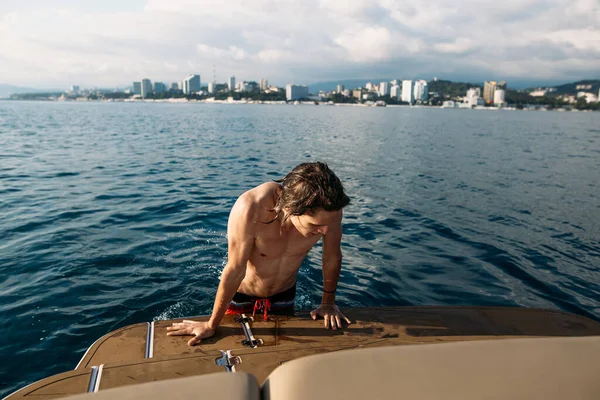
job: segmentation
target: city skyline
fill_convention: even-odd
[[[158,81],[173,82],[194,72],[211,78],[215,69],[218,83],[233,75],[246,80],[267,76],[273,84],[282,86],[290,82],[305,84],[341,79],[403,76],[409,79],[430,79],[437,76],[456,81],[510,80],[517,87],[597,78],[600,59],[600,6],[596,0],[509,0],[504,2],[464,0],[450,4],[441,0],[418,4],[404,0],[355,1],[350,4],[336,0],[314,0],[301,3],[233,0],[229,2],[177,0],[88,1],[60,0],[50,3],[33,0],[23,4],[14,0],[5,0],[0,6],[1,83],[40,88],[68,87],[74,83],[89,87],[119,87],[145,76],[154,76]]]

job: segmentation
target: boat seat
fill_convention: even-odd
[[[124,400],[140,399],[175,400],[207,399],[222,400],[260,400],[260,390],[257,380],[253,375],[242,372],[231,373],[221,372],[204,375],[139,384],[104,390],[94,393],[89,393],[66,397],[69,400],[113,400],[117,399]]]
[[[307,357],[286,362],[272,372],[262,386],[262,399],[269,400],[321,399],[325,400],[342,399],[417,399],[421,400],[514,399],[547,400],[562,399],[600,399],[600,336],[594,337],[515,339],[460,342],[451,343],[386,347],[335,352]]]

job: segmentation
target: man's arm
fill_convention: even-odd
[[[240,198],[234,206],[230,215],[228,223],[228,260],[223,272],[214,303],[212,315],[208,323],[212,329],[216,329],[220,323],[226,311],[228,306],[244,278],[246,273],[247,264],[254,246],[254,234],[253,227],[256,217],[250,201]]]
[[[170,331],[167,335],[196,335],[187,343],[191,346],[206,338],[213,336],[223,317],[231,301],[245,276],[247,263],[254,245],[254,234],[253,227],[256,220],[252,202],[243,194],[236,202],[229,216],[227,233],[228,239],[228,260],[222,274],[220,283],[218,287],[211,317],[208,322],[197,322],[186,320],[180,323],[175,323],[166,329]]]
[[[325,328],[329,329],[330,327],[333,329],[342,328],[342,324],[341,320],[344,319],[349,325],[351,321],[341,313],[335,304],[335,300],[338,281],[341,269],[342,257],[341,248],[342,228],[341,224],[342,218],[342,213],[340,211],[339,220],[334,223],[323,237],[323,248],[322,252],[323,272],[323,278],[322,299],[321,306],[311,312],[311,315],[315,320],[317,316],[323,316]]]

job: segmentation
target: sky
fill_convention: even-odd
[[[288,83],[308,84],[323,81],[380,77],[392,79],[448,79],[458,81],[504,80],[524,83],[555,83],[600,78],[600,0],[213,0],[0,0],[0,83],[39,88],[67,88],[74,84],[84,87],[111,87],[129,85],[144,78],[168,83],[180,81],[191,73],[200,73],[202,82],[212,81],[214,70],[217,82],[224,82],[234,74],[238,81],[268,79],[270,83],[281,85]]]

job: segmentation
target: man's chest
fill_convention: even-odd
[[[280,234],[279,229],[275,231],[270,231],[262,233],[255,238],[255,250],[261,257],[276,258],[305,256],[309,251],[319,240],[320,236],[305,237],[297,233],[286,233]]]

